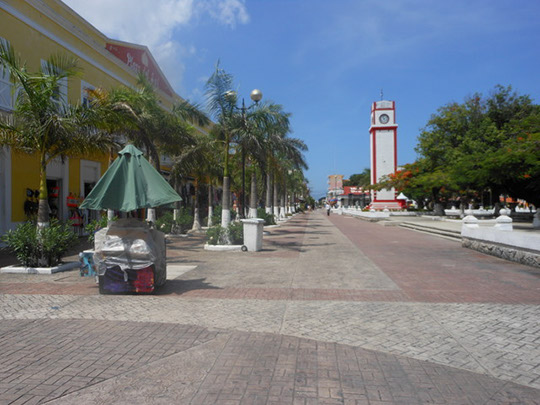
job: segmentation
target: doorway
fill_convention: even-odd
[[[90,192],[94,187],[99,180],[101,175],[101,166],[99,162],[92,161],[86,160],[80,160],[80,197],[85,198]],[[93,210],[83,210],[83,225],[85,226],[93,220],[96,220],[100,218],[100,212]]]
[[[50,219],[63,219],[63,206],[61,197],[62,195],[62,179],[53,179],[49,178],[46,180],[47,184],[48,194],[49,216]]]

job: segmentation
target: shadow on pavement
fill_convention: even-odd
[[[206,278],[199,278],[201,279],[185,280],[168,280],[164,286],[160,287],[155,291],[155,295],[181,295],[190,291],[198,290],[219,289],[223,289],[220,287],[213,286],[209,283],[205,282]]]

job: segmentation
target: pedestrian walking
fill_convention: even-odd
[[[331,209],[331,205],[327,203],[326,203],[325,207],[327,211],[327,216],[331,215],[330,214]]]

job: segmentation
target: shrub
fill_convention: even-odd
[[[232,222],[229,227],[229,234],[231,242],[231,244],[238,245],[242,245],[243,243],[243,224],[240,222]]]
[[[14,230],[10,230],[2,237],[2,241],[5,242],[9,250],[14,253],[18,260],[21,264],[28,267],[33,266],[37,266],[37,262],[40,256],[39,249],[37,242],[37,231],[36,224],[31,222],[27,222],[20,225]]]
[[[193,223],[193,217],[186,209],[181,209],[176,221],[174,219],[174,215],[172,211],[167,211],[156,220],[156,229],[160,231],[165,233],[176,234],[186,233],[192,227]]]
[[[2,238],[9,250],[13,252],[22,265],[29,267],[33,267],[43,264],[46,266],[56,266],[60,261],[62,257],[77,241],[77,236],[73,233],[70,223],[62,223],[56,220],[51,220],[49,226],[38,231],[35,223],[31,222],[27,222],[20,225],[14,230],[8,231]]]
[[[274,215],[266,213],[264,208],[258,208],[257,211],[257,218],[265,219],[264,220],[264,225],[275,225]]]
[[[219,225],[213,226],[208,229],[206,234],[208,244],[213,245],[227,245],[225,244],[239,245],[243,244],[243,224],[240,222],[232,222],[228,228],[224,228]]]
[[[168,234],[173,232],[171,232],[171,231],[174,225],[176,225],[176,224],[173,218],[174,218],[173,213],[169,211],[167,211],[167,212],[160,216],[156,221],[155,225],[157,230]]]
[[[85,227],[85,231],[87,232],[88,236],[88,241],[90,242],[94,242],[95,234],[98,231],[103,228],[107,227],[108,219],[107,220],[107,215],[102,215],[99,219],[95,219],[89,222]],[[116,216],[111,220],[115,221],[119,218]]]
[[[41,235],[40,239],[41,243],[41,253],[45,261],[47,266],[54,266],[60,263],[62,256],[73,246],[77,243],[78,238],[71,229],[72,227],[70,223],[61,223],[57,221],[51,221],[49,226],[41,230]]]
[[[222,206],[220,205],[216,205],[213,210],[213,214],[212,218],[213,224],[221,224],[222,210]],[[231,215],[230,216],[232,222],[236,219],[236,211],[235,211],[231,209],[230,211]]]
[[[188,210],[184,209],[180,210],[180,214],[177,218],[177,224],[179,228],[177,231],[179,233],[185,233],[192,228],[194,219],[193,217]]]

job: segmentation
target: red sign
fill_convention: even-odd
[[[160,89],[170,96],[173,97],[173,92],[157,66],[146,50],[134,47],[130,47],[107,43],[106,45],[106,49],[122,61],[136,72],[140,71],[144,72],[153,85]]]

